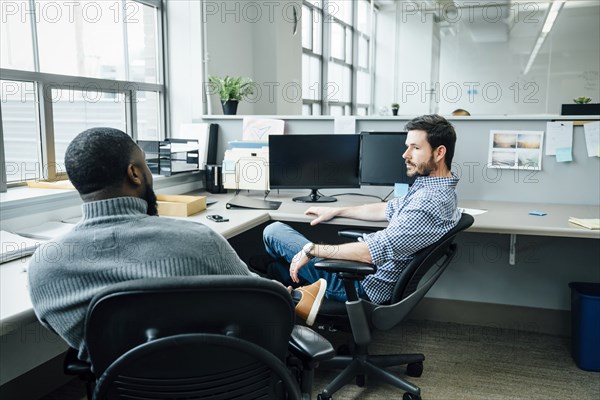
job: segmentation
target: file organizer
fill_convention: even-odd
[[[137,143],[145,153],[146,157],[146,161],[152,173],[160,175],[169,176],[179,173],[199,170],[199,147],[198,140],[186,139],[171,139],[173,138],[162,141],[145,141],[141,140]]]

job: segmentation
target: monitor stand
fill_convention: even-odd
[[[296,202],[315,203],[326,203],[338,201],[335,197],[325,196],[321,196],[317,193],[319,189],[311,189],[311,194],[307,196],[303,196],[295,197],[292,200]]]

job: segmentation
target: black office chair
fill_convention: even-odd
[[[333,357],[334,351],[330,344],[318,334],[305,327],[295,326],[294,305],[286,289],[278,283],[261,278],[242,276],[200,276],[133,280],[112,285],[96,295],[89,306],[85,328],[85,340],[91,362],[94,386],[91,399],[151,398],[155,399],[200,398],[222,399],[239,398],[291,399],[310,398],[313,368],[321,361]],[[65,365],[65,371],[80,375],[87,373],[84,363],[72,358],[72,351]],[[291,359],[296,360],[293,376],[286,363]]]
[[[424,296],[444,271],[456,253],[457,246],[454,241],[456,235],[471,226],[474,220],[472,216],[463,214],[457,226],[435,243],[419,251],[403,272],[394,289],[390,303],[383,305],[374,304],[359,298],[354,285],[356,280],[362,280],[368,275],[376,272],[375,265],[339,260],[322,260],[315,265],[316,268],[338,274],[343,280],[348,299],[346,304],[325,299],[322,305],[316,322],[337,323],[341,320],[349,323],[355,344],[353,354],[349,356],[339,354],[334,358],[321,364],[322,367],[344,368],[335,378],[319,395],[319,399],[330,399],[332,394],[354,379],[359,386],[364,386],[366,375],[371,375],[404,390],[403,400],[420,400],[420,389],[404,379],[386,370],[385,367],[407,365],[407,375],[416,377],[421,376],[423,369],[424,354],[369,355],[368,350],[373,330],[388,330],[400,323]],[[348,232],[343,235],[356,238],[362,236],[354,232]]]

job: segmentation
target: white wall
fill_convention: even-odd
[[[221,76],[229,75],[249,77],[257,83],[258,87],[257,93],[246,101],[239,102],[238,114],[282,114],[293,115],[302,113],[301,93],[295,94],[301,88],[302,74],[302,58],[301,22],[298,21],[297,33],[293,35],[293,16],[292,5],[296,6],[299,19],[301,14],[301,0],[294,0],[283,2],[257,1],[247,2],[241,1],[207,2],[206,15],[206,28],[207,74]],[[212,114],[222,114],[217,94],[211,97]]]
[[[429,96],[424,95],[423,90],[431,88],[431,76],[433,33],[434,26],[432,16],[424,16],[420,13],[408,14],[401,14],[399,4],[396,9],[381,11],[377,16],[375,75],[375,114],[378,115],[380,110],[384,107],[390,108],[391,103],[396,102],[400,104],[399,114],[410,115],[425,114],[429,112]],[[392,115],[390,110],[387,115]]]
[[[403,14],[397,22],[399,25],[397,31],[397,55],[396,60],[397,66],[397,80],[395,84],[397,95],[397,100],[400,104],[400,114],[416,115],[429,113],[430,98],[427,91],[432,88],[431,81],[432,53],[434,23],[432,16],[425,16],[420,14]]]

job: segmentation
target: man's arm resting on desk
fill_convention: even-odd
[[[368,204],[359,206],[347,207],[310,207],[304,214],[318,217],[309,223],[314,226],[322,222],[328,221],[336,217],[342,217],[368,221],[386,221],[386,217],[385,213],[386,207],[386,203],[383,202]]]

